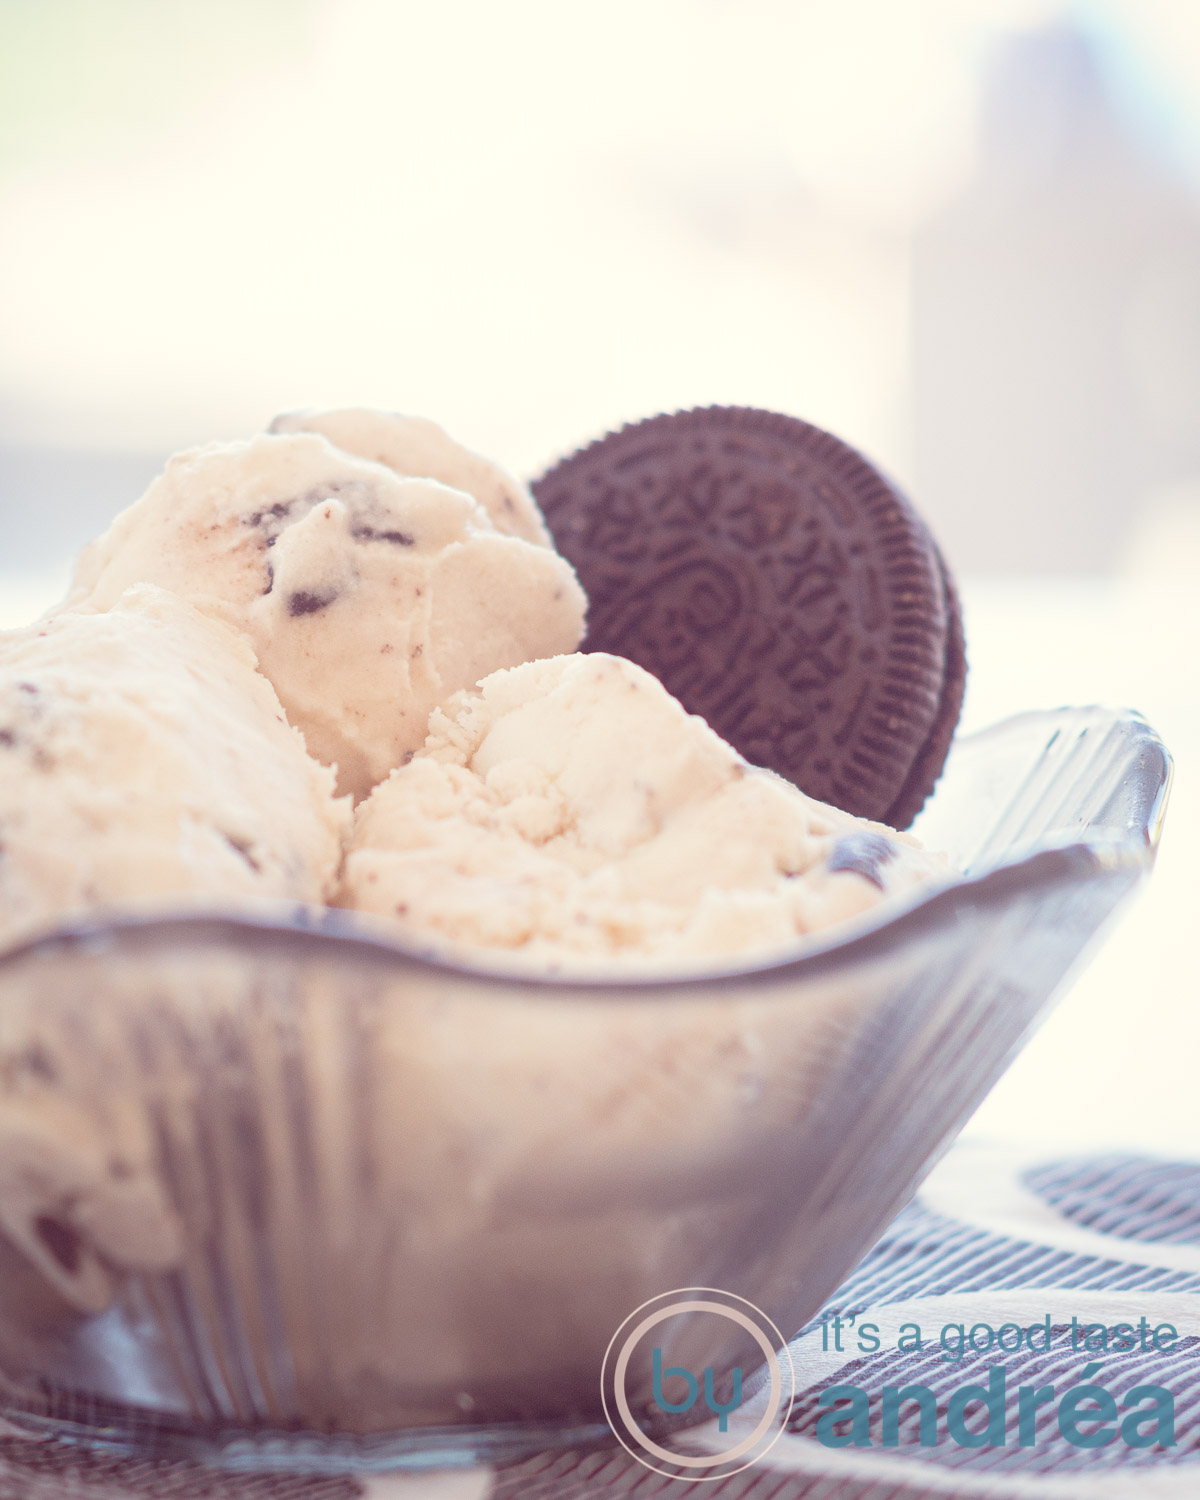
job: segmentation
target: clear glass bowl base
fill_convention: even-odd
[[[10,1434],[56,1449],[65,1463],[76,1452],[132,1461],[176,1463],[233,1474],[366,1475],[400,1471],[437,1471],[513,1463],[553,1450],[615,1448],[618,1444],[607,1422],[592,1420],[433,1426],[371,1436],[301,1432],[214,1430],[152,1418],[129,1408],[94,1409],[85,1420],[39,1417],[17,1407],[0,1407],[0,1415]]]

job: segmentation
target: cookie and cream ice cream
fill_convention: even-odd
[[[431,710],[496,669],[574,649],[582,636],[585,600],[571,567],[550,546],[498,529],[475,496],[426,477],[402,477],[383,464],[352,457],[318,434],[303,432],[210,446],[173,457],[163,474],[81,555],[69,601],[71,609],[105,611],[134,583],[152,582],[194,602],[216,601],[249,640],[292,725],[303,733],[310,753],[337,770],[339,790],[361,797],[423,743]]]
[[[319,903],[333,894],[350,803],[335,798],[332,773],[309,757],[299,732],[288,725],[275,692],[259,671],[247,638],[226,622],[153,585],[138,585],[120,595],[103,615],[63,611],[35,625],[0,635],[0,948],[70,915],[200,901],[216,906],[265,899]]]
[[[340,902],[399,922],[409,936],[513,953],[540,967],[688,965],[725,955],[773,951],[879,903],[886,892],[907,890],[942,867],[908,838],[815,801],[775,775],[752,768],[699,718],[688,714],[649,673],[620,657],[598,653],[562,656],[495,673],[433,713],[425,746],[360,805],[348,844]]]
[[[552,548],[552,539],[530,490],[494,463],[457,443],[438,425],[426,419],[396,413],[357,408],[322,411],[302,411],[280,415],[270,424],[271,433],[319,432],[343,452],[386,465],[400,476],[429,478],[471,495],[483,507],[497,531]]]

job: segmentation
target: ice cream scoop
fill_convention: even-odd
[[[431,478],[472,495],[480,503],[498,531],[549,547],[554,544],[529,489],[492,461],[460,445],[437,424],[424,418],[362,408],[348,408],[325,411],[300,411],[279,415],[270,426],[271,433],[318,432],[346,453],[382,463],[401,476]]]
[[[262,898],[319,903],[328,896],[338,871],[348,804],[334,799],[333,775],[307,755],[300,734],[287,725],[275,691],[257,670],[253,652],[240,632],[157,587],[141,584],[118,598],[104,615],[62,612],[38,624],[0,635],[0,948],[65,916],[193,901],[224,905]]]
[[[570,565],[549,547],[498,530],[472,495],[430,479],[402,478],[385,466],[349,456],[313,432],[213,445],[175,456],[141,499],[124,511],[80,559],[68,605],[75,609],[107,610],[130,584],[149,580],[194,601],[218,601],[250,641],[292,724],[302,730],[310,752],[338,770],[338,789],[361,797],[422,744],[431,710],[494,670],[573,649],[581,638],[586,601]]]
[[[902,891],[948,867],[907,838],[810,799],[778,776],[751,767],[698,717],[689,715],[650,674],[626,659],[595,653],[562,656],[495,673],[433,714],[426,745],[361,804],[350,840],[340,902],[396,920],[413,936],[512,952],[545,968],[662,964],[685,967],[731,953],[761,955],[876,905],[886,892]]]

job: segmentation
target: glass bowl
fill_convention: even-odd
[[[637,1306],[674,1288],[710,1286],[750,1300],[789,1336],[813,1314],[873,1242],[1005,1068],[1080,955],[1152,864],[1171,771],[1168,754],[1140,716],[1090,707],[1024,715],[959,741],[917,832],[965,872],[834,933],[792,960],[687,979],[534,980],[427,960],[336,913],[290,912],[273,921],[207,913],[79,926],[7,952],[0,969],[0,1410],[22,1429],[127,1449],[182,1452],[227,1465],[347,1469],[471,1459],[604,1435],[599,1372],[609,1339]],[[723,1372],[761,1360],[726,1318],[665,1330],[664,1363]],[[631,1405],[648,1408],[651,1372],[630,1367]]]

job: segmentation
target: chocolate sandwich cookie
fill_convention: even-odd
[[[703,716],[751,762],[777,771],[816,798],[900,829],[909,826],[940,774],[960,711],[966,672],[960,609],[952,583],[930,531],[901,494],[860,454],[827,432],[785,415],[750,408],[712,407],[658,416],[623,428],[561,460],[532,487],[560,551],[572,562],[590,599],[586,649],[625,655],[655,674],[688,709]]]

